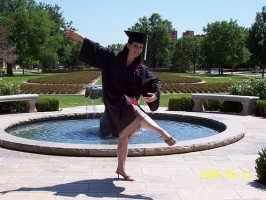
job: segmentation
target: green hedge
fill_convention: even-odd
[[[41,98],[43,97],[39,98],[37,102],[36,103],[36,108],[38,112],[54,111],[58,111],[59,109],[59,100],[52,98]]]
[[[233,113],[240,113],[243,109],[243,105],[239,102],[224,101],[212,100],[204,100],[203,103],[205,110],[210,111],[230,112]],[[191,97],[178,96],[174,96],[169,98],[168,106],[168,110],[171,111],[190,111],[193,109],[194,103]],[[266,116],[266,100],[258,100],[255,106],[256,112],[256,114],[254,115],[264,117]]]
[[[0,113],[10,113],[21,112],[25,112],[26,110],[26,103],[21,101],[17,101],[19,102],[4,102],[0,103]],[[15,95],[20,93],[20,86],[16,84],[5,82],[1,82],[0,87],[0,96],[11,95]]]
[[[258,152],[259,157],[255,160],[256,167],[255,165],[255,167],[257,175],[258,181],[261,183],[266,184],[266,148],[265,148],[260,152]]]
[[[175,97],[170,97],[169,99],[168,106],[168,110],[171,111],[191,111],[194,105],[194,104],[191,97],[177,96],[173,96]]]
[[[266,117],[266,100],[260,100],[256,102],[255,109],[256,116]]]

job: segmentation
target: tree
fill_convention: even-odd
[[[35,7],[36,5],[35,1],[33,0],[0,0],[0,15],[5,16],[9,15],[10,13],[14,13],[20,10],[28,10]]]
[[[53,46],[49,46],[45,43],[49,43],[51,37],[50,35],[51,29],[53,25],[49,19],[49,17],[47,13],[39,7],[36,7],[30,10],[20,10],[14,13],[8,15],[7,20],[7,24],[12,30],[13,34],[12,39],[17,45],[17,52],[19,56],[17,62],[19,64],[24,68],[30,66],[34,65],[38,62],[43,60],[40,57],[43,47],[49,47],[48,51],[53,51],[54,44]]]
[[[244,27],[238,26],[236,21],[229,20],[231,21],[229,23],[225,21],[217,22],[210,24],[203,28],[203,30],[206,34],[203,45],[203,51],[207,61],[219,68],[219,75],[223,75],[223,67],[228,66],[236,65],[241,63],[245,63],[249,58],[249,52],[246,46],[247,42],[248,32]]]
[[[148,66],[153,68],[160,67],[168,66],[170,64],[170,60],[173,47],[173,41],[171,35],[172,30],[173,30],[171,22],[167,20],[163,20],[159,14],[155,13],[151,15],[149,19],[145,16],[145,17],[139,19],[139,20],[135,25],[128,29],[130,30],[144,32],[148,35],[147,60],[147,62]]]
[[[125,45],[123,44],[117,43],[119,44],[115,44],[109,45],[106,47],[120,51],[124,48]]]
[[[201,47],[203,39],[202,37],[194,36],[184,36],[177,41],[175,46],[172,61],[174,66],[179,67],[181,67],[181,69],[188,69],[192,66],[193,66],[193,70],[195,74],[196,66],[197,65],[198,65],[200,61],[201,55],[200,57],[201,51]]]
[[[9,38],[11,35],[11,34],[10,30],[6,27],[4,27],[0,26],[0,59],[5,62],[7,63],[7,75],[13,75],[12,66],[12,64],[16,61],[17,57],[17,56],[15,53],[16,49],[16,45],[13,43],[12,42]]]
[[[13,34],[11,38],[13,42],[17,44],[17,50],[18,58],[17,63],[24,67],[32,66],[38,64],[40,64],[46,68],[57,66],[59,63],[66,64],[68,58],[70,58],[73,51],[71,48],[75,48],[74,42],[64,36],[65,30],[71,27],[72,22],[66,22],[62,15],[60,12],[60,7],[56,5],[54,7],[47,4],[41,4],[37,5],[34,0],[0,0],[1,10],[0,8],[1,24],[10,28],[10,29]]]
[[[255,21],[249,30],[249,41],[248,43],[249,49],[251,53],[251,62],[262,67],[262,77],[264,77],[264,74],[266,62],[266,11],[264,6],[261,13],[257,13]]]
[[[64,37],[64,36],[66,29],[71,29],[75,30],[72,26],[72,21],[68,22],[67,23],[65,19],[63,16],[61,11],[60,10],[61,8],[57,5],[52,6],[48,4],[40,3],[40,7],[48,13],[49,17],[52,22],[53,25],[50,34],[51,37],[53,37],[58,40],[56,48],[56,52],[53,47],[54,53],[57,53],[58,61],[61,65],[65,65],[65,66],[69,65],[69,59],[71,60],[73,56],[72,57],[72,52],[75,52],[76,45],[73,41],[68,38]],[[74,64],[73,59],[70,63]]]

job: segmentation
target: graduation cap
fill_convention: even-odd
[[[147,38],[145,33],[141,32],[127,31],[125,31],[126,35],[130,38],[128,38],[128,43],[137,42],[143,44],[145,44],[146,43],[144,55],[144,60],[146,60],[147,54],[147,48],[148,38]]]
[[[126,35],[130,38],[128,38],[128,43],[137,42],[143,44],[145,44],[146,40],[146,34],[142,32],[141,32],[125,31]]]

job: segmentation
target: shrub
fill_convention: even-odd
[[[20,86],[16,84],[5,82],[1,82],[0,87],[0,95],[12,95],[19,94],[20,92]]]
[[[0,103],[0,112],[3,113],[9,113],[20,112],[24,112],[26,109],[26,103],[24,102],[18,101],[20,102],[6,102]],[[15,95],[20,93],[20,86],[16,84],[5,82],[1,82],[0,87],[0,96],[11,95]]]
[[[261,183],[266,184],[266,148],[265,148],[260,152],[258,152],[259,157],[255,160],[256,167],[255,165],[255,167],[257,175],[258,181]]]
[[[240,102],[224,101],[221,105],[221,109],[219,109],[223,112],[230,112],[239,113],[243,110],[243,106],[242,106],[241,102]]]
[[[222,101],[216,100],[204,100],[203,103],[205,110],[212,111],[219,111],[221,109]]]
[[[255,115],[257,116],[266,117],[266,100],[260,100],[256,102],[255,107]]]
[[[236,83],[230,87],[232,88],[229,89],[229,93],[235,95],[255,96],[259,96],[261,100],[262,99],[266,99],[266,79],[257,77],[255,78],[250,78],[241,82]]]
[[[176,97],[172,97],[169,99],[168,106],[168,110],[173,111],[191,111],[194,105],[192,104],[194,104],[192,98],[190,97],[178,96],[174,96]]]
[[[37,102],[36,103],[36,108],[38,112],[54,111],[58,111],[59,109],[59,101],[58,99],[48,98],[39,98]]]

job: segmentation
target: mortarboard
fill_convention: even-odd
[[[146,34],[142,32],[141,32],[125,31],[126,35],[130,38],[128,38],[128,43],[137,42],[143,44],[145,44],[146,40]]]

